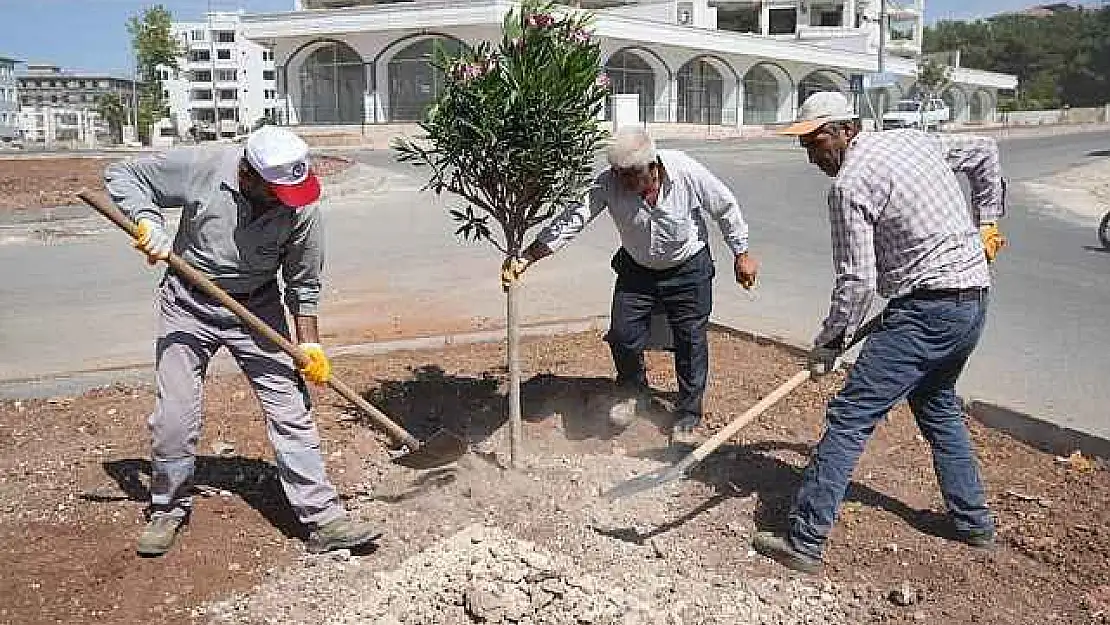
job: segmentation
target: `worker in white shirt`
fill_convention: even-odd
[[[621,394],[609,413],[612,423],[626,426],[651,399],[643,356],[648,339],[652,312],[658,304],[664,309],[674,337],[675,367],[679,389],[671,435],[674,443],[690,443],[703,415],[703,398],[707,383],[709,358],[707,328],[712,306],[712,282],[715,272],[703,210],[715,219],[732,253],[736,281],[746,289],[754,286],[759,266],[748,250],[748,228],[733,192],[706,168],[679,150],[658,150],[651,136],[640,126],[617,132],[608,150],[609,169],[598,175],[585,203],[570,208],[554,220],[518,258],[505,261],[501,281],[507,289],[535,262],[562,249],[602,212],[608,210],[619,233],[622,245],[611,262],[617,276],[613,299],[610,328],[606,336],[612,352]]]

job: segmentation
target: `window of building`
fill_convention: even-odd
[[[220,89],[219,92],[219,100],[234,100],[238,99],[238,93],[236,89]]]
[[[92,102],[96,99],[95,98],[93,94],[85,93],[87,94],[84,94],[83,98],[85,102]]]
[[[190,34],[191,41],[205,41],[205,32],[202,30],[192,30]]]
[[[275,99],[276,97],[276,91],[274,90],[265,90],[264,93],[264,98],[267,99]]]
[[[216,43],[235,43],[235,31],[216,31],[214,34]]]
[[[211,70],[193,70],[191,73],[191,82],[212,82],[212,74]]]
[[[914,39],[917,24],[916,20],[910,19],[904,19],[900,20],[890,20],[890,40],[895,41],[909,41]]]
[[[167,100],[170,99],[171,94],[169,90],[163,90],[163,98]]]
[[[98,88],[104,89],[109,88],[110,84],[108,80],[100,80],[98,84]]]
[[[223,121],[234,120],[238,120],[238,109],[234,108],[219,108],[219,120]]]
[[[266,80],[271,81],[275,79],[275,70],[263,70],[263,79]]]
[[[843,6],[835,6],[833,7],[811,7],[810,14],[810,26],[835,27],[843,26]]]
[[[212,101],[212,90],[208,89],[196,89],[192,91],[192,99],[199,101]]]
[[[50,99],[52,104],[57,104],[59,99],[57,95],[52,95]]]
[[[209,50],[192,50],[189,54],[189,58],[190,62],[206,62],[211,60],[211,55]]]
[[[797,10],[794,8],[785,8],[781,9],[769,9],[769,34],[794,34],[797,29]]]
[[[268,50],[263,50],[263,61],[273,61],[274,59],[274,54],[272,51]]]
[[[723,6],[718,6],[717,23],[719,29],[745,33],[761,33],[760,18],[760,5],[754,4],[748,6],[741,6],[735,9],[727,9]]]
[[[216,72],[216,79],[219,81],[224,81],[233,82],[237,80],[237,70],[233,69],[217,69]]]
[[[217,60],[229,60],[232,58],[231,49],[217,49]]]

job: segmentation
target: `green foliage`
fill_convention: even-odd
[[[118,143],[122,142],[122,128],[128,121],[129,113],[120,95],[118,94],[103,94],[96,100],[96,109],[99,117],[107,123],[109,128],[110,133],[114,142]]]
[[[163,98],[163,87],[159,72],[160,66],[178,69],[178,57],[183,53],[180,44],[171,32],[172,16],[168,9],[159,4],[148,8],[139,16],[133,16],[128,20],[127,29],[130,34],[142,85],[140,91],[138,111],[138,133],[141,140],[147,143],[150,128],[153,123],[169,113]]]
[[[450,214],[459,224],[457,233],[467,239],[487,240],[509,257],[520,254],[528,230],[545,222],[562,209],[580,200],[591,183],[593,156],[607,135],[597,122],[608,93],[608,82],[600,69],[601,49],[589,36],[589,15],[579,12],[556,12],[551,2],[527,0],[504,19],[502,40],[496,48],[485,42],[454,57],[437,50],[432,63],[444,72],[445,86],[420,125],[426,136],[417,139],[401,138],[393,143],[398,160],[428,167],[430,179],[425,188],[440,194],[448,190],[469,202],[464,210],[452,210]],[[491,228],[491,220],[499,225],[503,237],[499,242]]]
[[[924,52],[960,49],[962,66],[1013,74],[1019,78],[1018,94],[1007,106],[1011,108],[1052,108],[1067,104],[1074,107],[1100,106],[1110,101],[1110,8],[1062,11],[1046,17],[1009,14],[972,22],[942,21],[925,29]]]
[[[934,97],[943,92],[951,82],[952,68],[943,64],[932,58],[922,57],[918,64],[916,76],[916,84],[919,90],[927,97]]]

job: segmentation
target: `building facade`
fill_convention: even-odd
[[[878,68],[878,0],[776,0],[769,2],[722,0],[581,0],[563,3],[595,11],[594,34],[602,47],[604,63],[616,94],[637,94],[643,122],[735,126],[776,124],[791,120],[800,102],[813,91],[831,89],[849,92],[853,75],[875,74]],[[428,61],[435,44],[454,51],[484,41],[498,41],[503,17],[517,5],[510,0],[299,0],[292,12],[243,16],[243,34],[274,51],[279,94],[278,113],[285,123],[306,125],[395,123],[417,121],[439,92],[443,79]],[[881,93],[887,108],[912,93],[923,27],[923,3],[915,0],[902,4],[889,0],[885,68],[888,78],[872,94]],[[992,122],[998,91],[1016,87],[1014,76],[956,67],[945,97],[957,122]],[[862,115],[871,116],[875,105],[860,106]]]
[[[102,74],[70,71],[48,64],[28,64],[25,71],[18,76],[20,113],[25,142],[29,145],[37,144],[52,146],[57,144],[87,147],[112,141],[111,132],[106,121],[100,119],[97,110],[97,102],[103,96],[108,95],[120,99],[129,120],[132,116],[134,99],[138,84],[132,79]]]
[[[17,59],[0,57],[0,145],[12,145],[21,141],[21,128],[19,110],[19,87],[16,73]]]
[[[212,12],[204,22],[175,23],[171,29],[181,42],[186,53],[179,61],[179,68],[175,71],[163,69],[162,78],[172,118],[180,136],[207,139],[232,137],[264,119],[273,119],[276,113],[276,78],[272,52],[243,36],[238,12]]]

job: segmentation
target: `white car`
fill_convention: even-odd
[[[934,129],[939,129],[940,125],[950,120],[950,111],[947,104],[940,97],[926,100],[900,100],[894,110],[883,113],[883,129],[910,128],[927,130]]]

